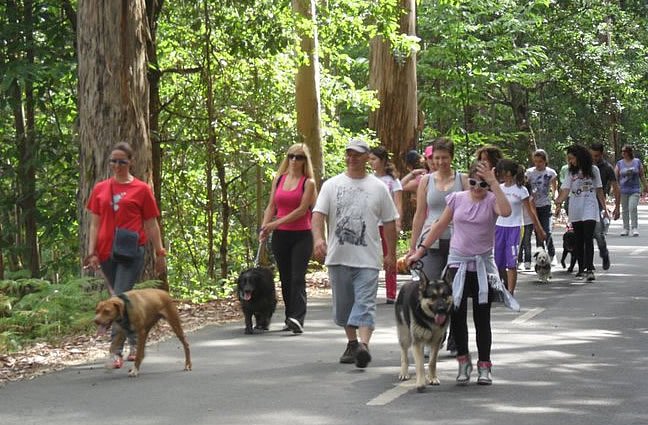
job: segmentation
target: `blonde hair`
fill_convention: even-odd
[[[308,178],[314,178],[314,174],[313,169],[311,158],[310,151],[307,145],[302,143],[296,143],[291,146],[287,149],[286,154],[280,164],[277,172],[277,176],[285,174],[288,168],[289,162],[287,155],[290,154],[297,154],[302,153],[306,158],[303,165],[302,170],[303,174]]]

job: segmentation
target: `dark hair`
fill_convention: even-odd
[[[501,160],[504,156],[502,151],[499,147],[492,145],[487,145],[479,148],[475,153],[477,161],[480,161],[483,153],[486,153],[491,166],[496,167],[499,160]]]
[[[420,168],[421,166],[421,155],[415,150],[411,150],[406,153],[405,158],[405,164],[413,168]]]
[[[129,160],[132,159],[133,155],[133,150],[131,146],[126,142],[119,142],[113,146],[112,150],[119,150],[125,153],[126,153],[127,156]]]
[[[622,152],[625,152],[629,154],[631,158],[634,158],[633,147],[632,145],[627,144],[622,146]]]
[[[385,173],[393,178],[397,178],[395,174],[395,169],[394,164],[390,161],[390,157],[389,153],[386,148],[381,146],[370,149],[370,153],[377,157],[384,162],[385,166]]]
[[[602,153],[604,152],[604,147],[603,143],[597,142],[595,142],[590,145],[590,150],[593,150]]]
[[[468,177],[475,177],[477,172],[477,168],[480,163],[480,161],[478,160],[474,160],[469,168]]]
[[[433,147],[435,153],[438,150],[442,150],[448,152],[451,157],[454,157],[454,144],[452,140],[448,137],[440,137],[434,140]]]
[[[509,159],[503,158],[498,161],[495,172],[496,172],[496,175],[502,177],[504,173],[509,172],[513,178],[515,185],[522,186],[524,182],[524,169],[522,172],[522,179],[520,179],[520,166],[514,161]]]
[[[566,153],[573,155],[576,159],[576,166],[569,164],[569,170],[570,174],[575,175],[580,171],[584,177],[593,177],[592,166],[593,166],[593,162],[591,154],[589,150],[583,146],[578,144],[574,144],[566,148]]]

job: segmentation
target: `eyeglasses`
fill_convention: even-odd
[[[110,159],[109,162],[114,165],[118,164],[119,165],[128,165],[130,161],[129,160],[121,159]]]
[[[287,154],[288,161],[289,160],[303,161],[306,160],[306,156],[305,155],[297,154]]]
[[[484,188],[488,188],[489,186],[489,184],[487,182],[470,178],[468,180],[470,186],[474,186],[479,185],[479,187]]]

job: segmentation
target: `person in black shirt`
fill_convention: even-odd
[[[615,201],[615,207],[612,216],[615,221],[620,217],[620,188],[612,165],[604,159],[604,147],[602,143],[594,143],[590,145],[590,152],[592,156],[593,164],[597,166],[600,172],[604,195],[605,197],[609,196],[610,189],[612,189]],[[610,268],[610,259],[605,237],[609,226],[609,219],[606,223],[602,217],[596,224],[594,235],[598,245],[599,251],[603,264],[603,269],[606,270]],[[606,205],[600,205],[601,210],[605,209]]]

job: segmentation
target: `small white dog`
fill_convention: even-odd
[[[551,271],[551,259],[547,252],[544,248],[538,248],[538,251],[534,255],[536,263],[535,266],[535,271],[539,278],[543,283],[547,283],[552,276]]]

